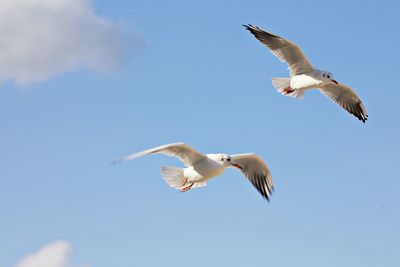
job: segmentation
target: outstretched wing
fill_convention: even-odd
[[[249,25],[242,25],[253,34],[258,40],[269,48],[273,55],[277,56],[280,60],[288,65],[290,70],[291,76],[308,73],[314,70],[313,66],[310,63],[302,51],[298,46],[291,42],[283,38],[273,34],[267,32],[263,30],[258,27],[248,24]]]
[[[330,83],[321,87],[320,90],[323,94],[338,104],[349,112],[355,116],[364,123],[365,123],[368,118],[367,112],[363,104],[360,99],[354,91],[349,87],[343,84],[336,84]]]
[[[261,194],[264,197],[269,201],[270,196],[274,188],[272,177],[272,175],[268,167],[264,161],[258,156],[254,154],[251,153],[247,154],[242,154],[232,155],[233,160],[242,167],[242,171],[243,173]]]
[[[178,158],[180,160],[187,166],[190,166],[204,158],[205,156],[188,145],[184,143],[171,143],[173,144],[168,144],[156,147],[126,156],[119,161],[123,162],[131,160],[150,154],[159,153]]]

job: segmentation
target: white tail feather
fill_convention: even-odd
[[[283,93],[285,89],[289,87],[290,89],[290,78],[285,78],[275,77],[273,78],[272,79],[272,83],[273,85],[279,93]]]
[[[294,90],[294,92],[286,94],[284,95],[296,98],[302,100],[304,97],[304,91],[306,90]]]
[[[184,188],[186,186],[191,185],[189,181],[188,184],[184,185],[185,181],[185,178],[183,174],[184,169],[182,168],[172,167],[168,166],[165,166],[161,167],[161,173],[165,182],[171,187],[180,190]],[[201,187],[206,186],[205,182],[201,183],[194,183],[192,187],[193,188]]]
[[[285,92],[285,89],[290,89],[290,82],[291,78],[285,78],[275,77],[273,78],[272,79],[272,83],[276,90],[283,95],[293,97],[299,99],[303,99],[304,95],[304,90],[295,90],[292,92],[291,93]]]
[[[185,181],[185,179],[183,175],[183,168],[171,167],[164,166],[162,167],[161,168],[161,173],[165,182],[171,187],[175,188],[176,189],[181,189]]]

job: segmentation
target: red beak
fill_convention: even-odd
[[[233,164],[231,165],[241,170],[243,170],[243,167],[238,164],[234,163],[236,164]]]

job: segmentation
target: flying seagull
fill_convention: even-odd
[[[177,158],[184,163],[185,168],[169,167],[161,167],[161,173],[165,181],[169,186],[179,190],[185,192],[193,188],[206,186],[208,180],[222,174],[225,168],[231,167],[235,167],[241,170],[242,172],[265,199],[269,200],[271,193],[274,189],[271,173],[265,162],[258,156],[252,153],[231,155],[218,153],[219,154],[203,154],[197,151],[185,143],[173,143],[156,147],[126,156],[117,162],[124,162],[136,159],[146,155],[158,153]]]
[[[279,93],[299,99],[303,99],[305,90],[315,88],[319,89],[323,94],[338,104],[356,117],[364,123],[367,119],[368,115],[364,106],[355,92],[349,87],[336,81],[333,76],[329,71],[324,71],[313,67],[301,50],[297,45],[283,38],[265,31],[248,23],[248,25],[242,25],[249,31],[262,43],[269,48],[271,52],[283,62],[289,65],[290,74],[290,78],[272,78],[272,83]]]

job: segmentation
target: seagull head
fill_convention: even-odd
[[[226,154],[217,154],[217,159],[218,163],[226,168],[227,167],[234,167],[238,168],[242,170],[244,168],[233,159],[230,155]]]
[[[334,78],[332,73],[328,71],[322,71],[321,76],[322,76],[322,80],[326,81],[327,82],[332,82],[336,84],[337,86],[338,84],[338,83]]]

